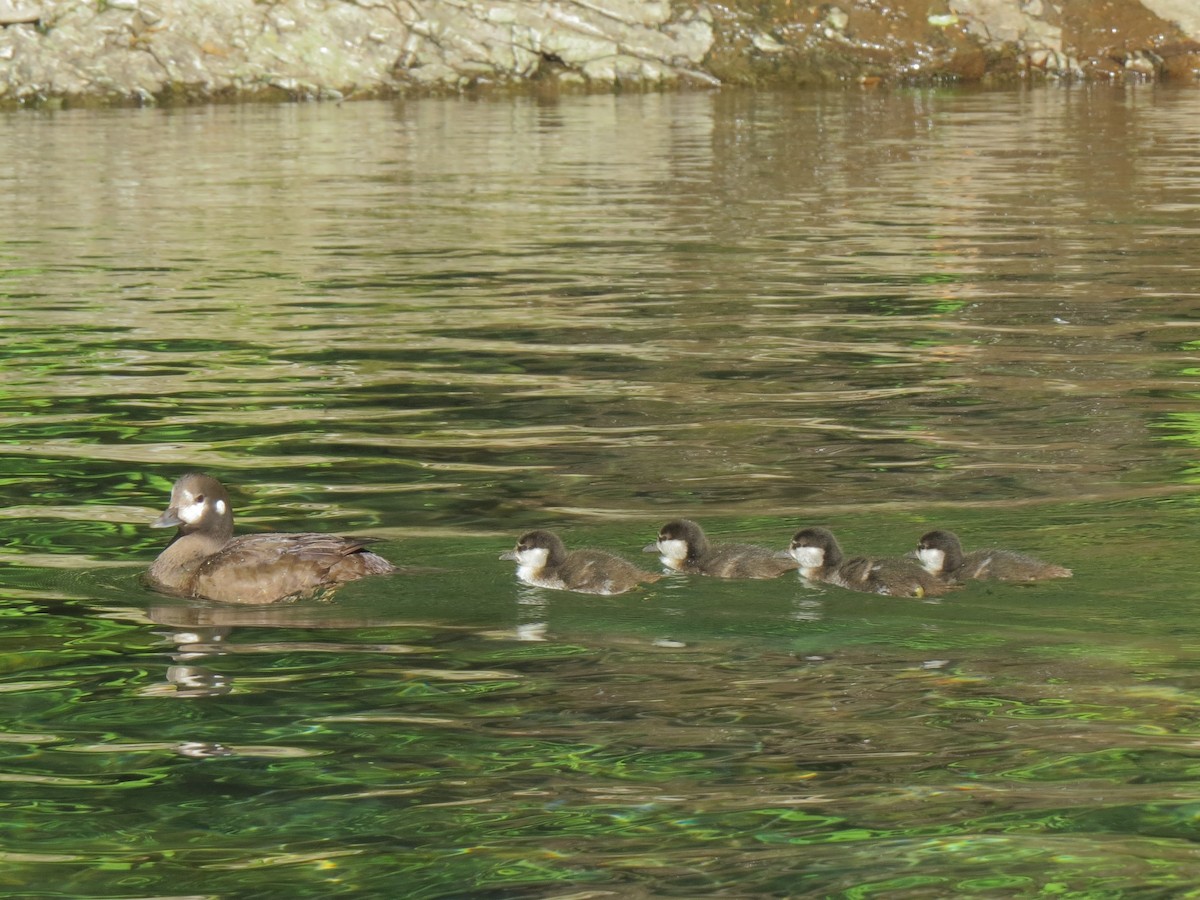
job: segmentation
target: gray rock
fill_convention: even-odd
[[[1107,6],[1076,5],[1068,18],[1056,0],[947,0],[945,9],[931,12],[927,0],[774,6],[750,0],[712,4],[698,0],[279,0],[269,3],[244,0],[0,0],[0,102],[13,105],[53,102],[159,102],[285,96],[302,99],[384,96],[403,92],[537,84],[610,90],[619,85],[648,86],[805,83],[811,80],[864,81],[1059,77],[1195,77],[1200,70],[1200,7],[1191,0],[1128,0],[1120,17]]]

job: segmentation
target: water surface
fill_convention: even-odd
[[[0,118],[0,484],[1,490],[0,895],[78,897],[1186,896],[1199,878],[1200,631],[1193,616],[1197,461],[1196,259],[1200,258],[1200,91],[1145,86],[1001,92],[947,91],[670,95],[7,114]],[[522,587],[497,555],[532,526],[636,558],[664,520],[693,516],[716,537],[783,547],[798,526],[830,525],[851,552],[905,553],[929,527],[955,528],[971,546],[1010,545],[1075,568],[1073,580],[1031,586],[980,584],[935,601],[896,600],[801,584],[672,578],[630,595],[603,599]],[[242,530],[323,530],[379,536],[382,553],[418,571],[349,585],[332,600],[242,609],[156,596],[137,580],[166,537],[146,527],[186,469],[206,469],[230,485]]]

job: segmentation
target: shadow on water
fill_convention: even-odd
[[[51,883],[59,896],[999,896],[1172,894],[1195,884],[1197,632],[1192,616],[1196,423],[1194,313],[1200,93],[1149,87],[1106,90],[688,95],[72,113],[4,116],[2,182],[13,212],[0,223],[0,563],[1,894]],[[520,586],[499,554],[530,526],[635,558],[665,520],[686,513],[717,537],[783,548],[798,526],[832,526],[851,553],[905,554],[930,527],[954,527],[971,546],[1009,545],[1073,567],[1074,579],[1035,585],[975,584],[940,599],[898,600],[783,579],[749,583],[674,576],[621,597],[586,597]],[[181,471],[201,468],[229,484],[240,528],[367,533],[410,574],[349,584],[329,599],[233,608],[154,595],[138,579],[165,539],[149,528]]]

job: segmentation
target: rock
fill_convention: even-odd
[[[1195,79],[1200,69],[1200,6],[1193,0],[1107,0],[1105,4],[1041,0],[949,0],[931,7],[927,0],[840,0],[836,3],[761,4],[758,0],[553,0],[275,0],[269,4],[251,0],[0,0],[0,102],[8,104],[193,102],[222,98],[336,99],[438,90],[515,88],[534,83],[573,90],[686,85],[916,82],[1048,78]]]

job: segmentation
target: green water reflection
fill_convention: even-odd
[[[1195,321],[1200,93],[1142,87],[1080,91],[657,95],[495,103],[464,101],[4,116],[2,185],[12,214],[0,219],[0,783],[0,895],[79,897],[1187,896],[1198,880],[1200,630],[1194,625]],[[635,558],[665,520],[693,515],[716,537],[782,547],[800,525],[830,525],[852,553],[904,554],[929,527],[953,527],[972,546],[1009,545],[1073,567],[1074,579],[1038,585],[977,584],[938,600],[902,601],[801,584],[672,577],[620,598],[582,597],[520,586],[497,555],[530,526]],[[366,533],[415,574],[348,584],[333,600],[248,609],[189,603],[149,593],[137,579],[165,538],[148,527],[181,470],[208,469],[230,485],[241,528]]]

